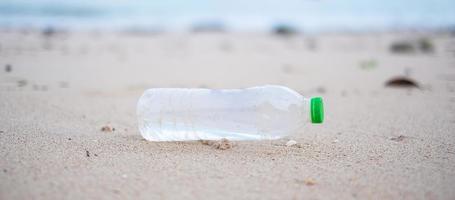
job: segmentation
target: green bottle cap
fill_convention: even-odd
[[[324,114],[323,101],[321,97],[312,97],[310,103],[311,111],[311,122],[314,123],[322,123],[324,119]]]

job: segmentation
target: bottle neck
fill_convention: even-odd
[[[311,107],[310,103],[311,99],[307,98],[302,98],[302,106],[300,110],[301,110],[301,120],[302,124],[312,123],[311,122]]]

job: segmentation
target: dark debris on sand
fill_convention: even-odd
[[[9,73],[10,72],[12,71],[12,66],[10,64],[6,64],[5,67],[5,71]]]
[[[394,137],[390,138],[390,140],[398,142],[400,142],[407,138],[406,136],[400,135],[398,137]]]
[[[409,78],[405,77],[394,77],[396,78],[392,78],[385,83],[385,86],[388,87],[405,88],[419,88],[419,84],[415,81]]]
[[[115,131],[115,127],[114,129],[111,125],[106,125],[100,128],[102,129],[99,129],[103,132],[111,132]]]

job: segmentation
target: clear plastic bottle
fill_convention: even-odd
[[[138,102],[137,111],[140,132],[145,139],[152,141],[176,141],[199,140],[219,140],[225,138],[229,140],[248,140],[277,139],[294,133],[307,122],[322,123],[323,119],[323,109],[322,98],[318,97],[310,98],[305,98],[298,93],[286,87],[271,85],[255,87],[243,89],[211,89],[159,88],[146,90]]]

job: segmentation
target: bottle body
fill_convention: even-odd
[[[150,89],[144,92],[137,105],[137,112],[140,132],[145,139],[152,141],[175,141],[198,140],[218,140],[224,138],[231,140],[246,140],[277,139],[293,133],[299,129],[309,118],[309,108],[308,101],[298,93],[288,88],[280,86],[263,86],[243,89],[196,89],[174,88],[162,88]]]

